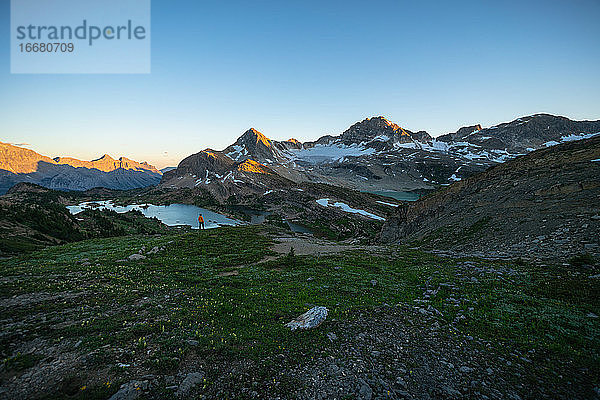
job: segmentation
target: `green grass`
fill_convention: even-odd
[[[596,283],[576,271],[567,272],[563,269],[474,260],[476,266],[506,271],[501,275],[493,273],[476,274],[472,268],[456,269],[457,261],[403,248],[396,248],[397,256],[368,254],[357,251],[322,257],[288,254],[269,261],[262,260],[273,255],[269,249],[271,241],[262,227],[252,226],[157,236],[134,236],[92,240],[44,249],[22,257],[0,261],[0,291],[3,299],[30,294],[30,300],[18,306],[3,309],[3,318],[24,322],[19,335],[8,327],[0,342],[0,355],[9,360],[13,340],[27,341],[39,338],[56,343],[82,340],[81,351],[93,352],[96,365],[137,362],[154,374],[174,373],[182,361],[194,356],[261,359],[281,352],[311,354],[326,342],[326,329],[291,333],[283,324],[315,305],[327,306],[330,319],[346,320],[360,310],[384,304],[411,303],[421,297],[427,283],[432,290],[443,284],[455,285],[454,291],[444,286],[429,303],[443,314],[442,320],[450,324],[459,314],[466,317],[455,326],[462,331],[491,341],[502,348],[503,343],[541,350],[598,370],[600,325],[586,316],[590,311],[600,315],[600,292]],[[164,251],[138,262],[119,262],[143,246],[148,250],[154,246],[165,247]],[[111,372],[117,379],[124,372],[117,368]],[[48,319],[30,318],[44,313],[53,317]],[[449,298],[459,299],[458,307],[449,302]],[[232,271],[238,274],[225,276],[221,273]],[[371,282],[374,278],[379,282],[374,288]]]
[[[14,236],[12,237],[6,237],[0,238],[0,254],[16,254],[30,252],[40,248],[44,247],[43,244],[37,243],[30,239],[25,237]]]

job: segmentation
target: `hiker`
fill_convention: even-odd
[[[204,222],[204,220],[202,214],[200,214],[198,218],[199,225],[199,229],[205,229]]]

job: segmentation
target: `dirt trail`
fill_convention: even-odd
[[[344,245],[317,239],[316,238],[301,236],[295,237],[280,237],[274,238],[276,243],[271,249],[279,254],[288,254],[291,248],[293,248],[296,255],[332,254],[342,252],[344,251],[357,249],[357,246]]]
[[[315,238],[311,236],[303,235],[294,236],[274,237],[275,245],[270,248],[278,254],[288,254],[292,247],[296,255],[324,255],[340,253],[346,251],[359,250],[370,251],[381,251],[383,248],[379,246],[364,246],[356,244],[339,243]]]

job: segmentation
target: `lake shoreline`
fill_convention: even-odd
[[[147,203],[124,205],[115,205],[114,200],[103,200],[99,201],[88,201],[73,205],[65,206],[71,214],[76,215],[80,212],[90,209],[103,210],[110,210],[119,213],[124,213],[130,211],[138,211],[148,218],[156,218],[166,225],[171,227],[178,226],[188,226],[192,229],[199,229],[198,222],[198,215],[203,215],[205,223],[205,229],[211,229],[218,228],[222,226],[236,226],[243,225],[244,222],[210,210],[193,205],[176,203],[167,205],[155,205]]]

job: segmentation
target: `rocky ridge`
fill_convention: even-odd
[[[105,153],[101,158],[90,161],[84,161],[69,157],[57,157],[53,159],[57,164],[65,165],[69,165],[76,168],[81,168],[96,169],[105,172],[110,172],[119,169],[146,171],[152,172],[157,174],[161,174],[155,167],[145,162],[140,163],[122,156],[117,161]]]
[[[84,161],[68,157],[58,157],[53,159],[39,154],[31,150],[0,142],[0,194],[4,193],[11,187],[20,182],[24,182],[36,184],[52,189],[61,190],[86,190],[96,187],[103,187],[111,189],[131,189],[155,185],[160,181],[162,173],[153,166],[145,162],[140,163],[123,157],[116,160],[107,155],[93,161]]]

